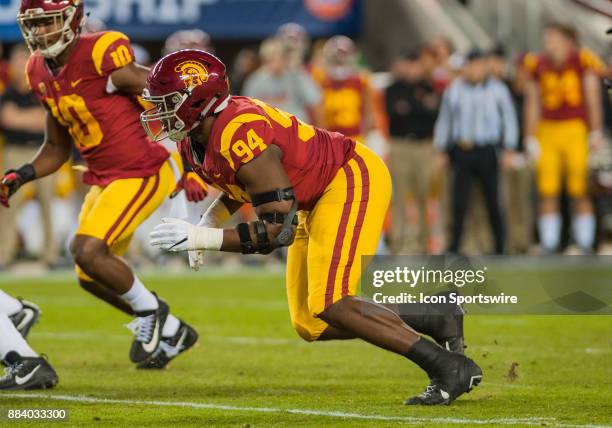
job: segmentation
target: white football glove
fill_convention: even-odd
[[[200,227],[179,219],[173,218],[163,218],[162,223],[158,224],[150,234],[150,245],[159,247],[164,250],[174,252],[200,250],[205,249],[220,250],[223,240],[223,230],[214,228]]]
[[[204,227],[215,227],[224,223],[231,215],[227,208],[220,199],[216,199],[208,208],[207,210],[201,218],[197,226]],[[204,259],[204,250],[193,250],[188,252],[189,267],[196,271],[203,265]]]

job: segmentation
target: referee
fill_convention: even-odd
[[[510,162],[510,150],[516,149],[519,135],[516,114],[509,90],[501,80],[488,76],[484,54],[478,50],[472,50],[469,54],[461,77],[457,78],[445,91],[434,132],[434,144],[438,151],[437,162],[439,167],[443,167],[450,161],[453,173],[452,196],[452,236],[448,252],[457,254],[460,249],[464,221],[473,182],[478,181],[483,189],[490,222],[495,242],[494,254],[504,253],[504,230],[499,199],[499,162],[500,148],[503,148],[502,159],[503,164]]]

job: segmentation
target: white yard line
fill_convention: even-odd
[[[128,331],[123,335],[117,334],[110,334],[103,332],[92,332],[66,331],[64,332],[33,332],[32,337],[56,340],[74,341],[83,340],[99,341],[101,339],[115,341],[129,341],[132,337]],[[248,345],[267,345],[271,346],[288,345],[292,345],[301,346],[302,344],[307,345],[307,343],[302,341],[296,337],[295,339],[287,338],[262,337],[250,336],[223,336],[205,335],[200,339],[204,342],[208,341],[215,342],[221,342]]]
[[[198,272],[187,270],[181,270],[175,271],[170,269],[150,268],[139,269],[140,276],[144,279],[164,279],[168,278],[177,279],[206,279],[229,276],[240,278],[284,277],[284,265],[276,266],[241,266],[238,269],[232,266],[206,267]],[[52,271],[50,272],[45,270],[35,271],[4,272],[0,274],[0,284],[13,283],[24,280],[31,281],[37,281],[43,283],[50,282],[67,281],[76,282],[74,270],[70,269]]]
[[[604,426],[588,425],[574,425],[556,424],[553,417],[498,418],[492,419],[479,419],[448,417],[450,418],[438,417],[411,417],[376,415],[356,413],[350,413],[339,411],[329,411],[305,409],[286,409],[282,408],[237,406],[212,403],[184,402],[145,400],[115,399],[89,396],[57,395],[38,393],[0,393],[0,398],[34,398],[92,404],[119,404],[136,405],[157,406],[198,409],[221,410],[241,412],[268,413],[286,413],[300,415],[315,416],[348,419],[396,421],[412,424],[462,424],[483,425],[487,424],[510,425],[518,424],[540,426],[544,423],[562,427],[599,428]]]
[[[303,341],[297,337],[293,338],[254,336],[226,336],[210,335],[203,333],[200,339],[204,344],[206,341],[250,345],[283,346],[287,345],[298,346],[313,346]],[[56,340],[75,341],[79,340],[98,341],[102,338],[105,340],[118,341],[129,341],[132,337],[126,329],[125,334],[112,334],[101,331],[70,331],[66,330],[62,332],[34,331],[32,337]],[[608,348],[602,348],[593,347],[589,348],[577,348],[571,351],[575,353],[584,353],[593,355],[600,354],[607,354],[612,353],[612,349]],[[474,349],[495,349],[497,346],[489,345],[473,345]],[[518,347],[513,345],[512,348],[516,352],[531,349],[526,347]],[[346,342],[343,346],[348,346]]]

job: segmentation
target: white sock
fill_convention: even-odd
[[[126,293],[119,296],[127,303],[128,303],[135,312],[154,310],[158,308],[158,302],[156,298],[143,284],[138,277],[134,275],[134,280],[131,289]]]
[[[583,249],[591,250],[594,244],[596,224],[594,215],[589,213],[590,214],[583,214],[575,215],[572,223],[574,242]]]
[[[5,291],[0,290],[0,313],[4,313],[10,316],[15,314],[21,310],[23,306],[19,300],[11,296],[4,292]]]
[[[559,214],[545,214],[540,216],[538,222],[538,226],[541,244],[544,249],[548,251],[553,251],[557,249],[559,245],[560,238],[561,218]]]
[[[13,351],[17,352],[21,357],[38,357],[37,353],[26,342],[8,317],[6,313],[0,313],[0,359],[4,359],[7,353]]]
[[[164,325],[162,332],[162,337],[173,337],[177,332],[180,326],[180,322],[176,317],[171,314],[169,314]]]

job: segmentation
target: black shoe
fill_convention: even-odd
[[[152,356],[159,346],[161,339],[163,328],[169,313],[169,308],[167,304],[156,296],[158,303],[158,308],[154,310],[138,312],[134,320],[126,326],[134,333],[135,337],[130,350],[130,358],[132,362],[139,363],[146,360]]]
[[[454,307],[451,314],[448,314],[437,316],[438,320],[434,322],[440,325],[432,332],[432,338],[442,347],[452,352],[463,354],[466,347],[464,343],[464,337],[463,333],[464,329],[464,310],[462,306],[457,305],[453,305]]]
[[[31,302],[19,299],[23,306],[21,310],[15,314],[9,317],[17,329],[24,339],[27,338],[31,328],[37,323],[42,312],[38,306]]]
[[[425,390],[420,395],[412,397],[406,400],[403,404],[410,405],[432,405],[449,404],[464,393],[469,392],[481,382],[483,376],[481,368],[471,359],[463,355],[456,353],[448,353],[448,357],[444,359],[438,373],[430,377],[430,383]]]
[[[0,380],[0,390],[46,389],[54,387],[58,382],[58,375],[44,357],[21,357],[16,351],[11,351],[5,356],[4,363],[6,365],[5,374]]]
[[[442,347],[450,351],[463,354],[465,346],[464,343],[464,310],[462,306],[452,303],[428,303],[426,304],[418,303],[416,304],[405,304],[400,306],[400,317],[404,322],[417,331],[431,337]],[[451,292],[445,292],[437,293],[438,296],[446,296],[447,302],[449,301]]]
[[[180,320],[180,324],[179,328],[174,336],[169,338],[162,338],[158,348],[150,358],[137,364],[137,369],[164,369],[169,363],[172,360],[195,345],[198,339],[198,333],[192,327]]]

